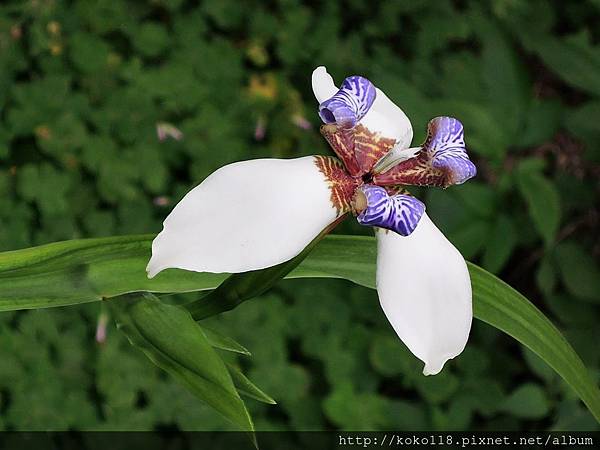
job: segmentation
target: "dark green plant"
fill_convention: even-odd
[[[157,231],[169,208],[194,184],[227,162],[262,156],[289,157],[328,152],[318,133],[307,75],[317,64],[325,64],[339,77],[352,72],[368,75],[400,104],[416,125],[442,113],[460,117],[468,131],[468,144],[481,176],[461,188],[427,193],[428,210],[452,242],[469,258],[524,293],[538,308],[527,310],[549,327],[536,310],[551,318],[588,367],[593,386],[599,375],[598,334],[598,173],[600,130],[594,118],[600,113],[599,92],[598,5],[594,2],[450,2],[324,2],[321,6],[294,1],[237,3],[230,1],[175,2],[78,1],[72,2],[8,2],[0,10],[0,249],[11,250],[62,240]],[[336,280],[284,281],[234,312],[207,319],[200,326],[232,336],[254,353],[252,358],[220,352],[279,402],[275,407],[251,401],[247,405],[258,429],[321,429],[326,427],[376,429],[597,429],[597,423],[566,384],[535,355],[487,325],[476,323],[468,350],[438,378],[423,378],[415,361],[393,337],[370,290]],[[149,429],[164,424],[186,429],[217,429],[229,426],[146,363],[110,325],[105,345],[92,342],[101,302],[67,308],[1,314],[0,424],[7,429]],[[145,289],[159,293],[214,288],[223,278],[174,273],[148,283],[144,273],[149,237],[74,243],[78,258],[53,260],[56,266],[6,267],[0,275],[0,295],[4,310],[71,304]],[[338,238],[324,240],[293,274],[315,276],[332,269],[328,255]],[[563,358],[562,374],[575,385],[587,376],[570,353],[560,353],[562,339],[550,349]],[[184,140],[157,141],[155,127],[165,121],[181,129]],[[369,266],[346,274],[326,273],[372,287]],[[198,298],[198,293],[159,298],[179,305]],[[500,325],[514,337],[537,328]],[[355,235],[363,231],[346,224],[338,232]],[[254,140],[255,126],[264,124],[265,138]],[[311,121],[313,131],[297,126],[302,117]],[[538,354],[549,345],[540,339],[532,347]],[[122,298],[105,304],[134,304]],[[4,253],[1,263],[18,261]],[[594,390],[578,389],[588,399]],[[416,129],[418,142],[425,130]]]

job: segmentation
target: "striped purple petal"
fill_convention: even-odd
[[[417,199],[409,195],[400,194],[392,196],[389,196],[385,189],[381,187],[373,185],[364,185],[360,189],[365,196],[367,201],[367,206],[357,217],[358,222],[363,225],[374,226],[391,230],[403,236],[408,236],[413,232],[425,210],[425,205]]]
[[[451,184],[461,184],[476,175],[476,166],[469,160],[464,139],[464,131],[462,123],[457,118],[442,116],[444,117],[437,117],[431,120],[428,127],[428,136],[423,148],[432,155],[431,161],[433,167],[446,171],[451,179]]]
[[[335,123],[347,127],[354,127],[368,111],[374,102],[376,95],[376,90],[373,84],[366,78],[359,76],[352,76],[345,79],[341,87],[335,95],[321,103],[319,107],[319,114],[324,123],[329,124]]]

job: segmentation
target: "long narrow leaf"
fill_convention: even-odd
[[[147,279],[145,268],[150,255],[153,236],[148,235],[65,241],[22,250],[0,253],[0,311],[9,310],[61,306],[96,301],[128,293],[145,291],[158,292],[181,292],[212,289],[224,280],[227,275],[221,274],[200,274],[182,271],[169,271],[152,280]]]
[[[165,292],[184,292],[215,289],[227,275],[188,272],[179,270],[168,270],[151,280],[145,277],[145,266],[150,254],[151,236],[130,236],[125,237],[71,241],[18,251],[0,254],[0,310],[9,310],[66,305],[92,301],[138,291]],[[537,354],[544,360],[571,385],[600,422],[600,392],[577,355],[561,334],[543,314],[523,296],[494,276],[473,264],[469,264],[473,287],[474,313],[477,318],[498,328],[518,340]],[[326,236],[314,249],[286,278],[323,277],[343,278],[371,288],[375,288],[375,274],[376,246],[373,237]]]
[[[179,293],[214,289],[227,278],[229,274],[198,273],[174,269],[166,270],[152,280],[147,278],[145,268],[150,256],[153,235],[139,235],[118,237],[66,241],[20,250],[0,253],[0,311],[28,309],[62,306],[97,301],[133,292]],[[288,277],[293,278],[331,275],[308,267],[303,263]],[[343,241],[333,245],[343,253]],[[332,247],[325,242],[325,247]]]
[[[242,394],[248,397],[263,403],[272,404],[276,404],[276,401],[253,383],[235,366],[227,363],[227,367],[234,383],[238,391]]]
[[[221,334],[217,332],[203,327],[203,331],[210,345],[221,350],[223,350],[250,356],[251,354],[247,349],[233,339],[227,336]]]
[[[128,298],[122,298],[109,303],[117,319],[118,326],[126,335],[132,344],[137,347],[154,363],[183,383],[196,395],[244,431],[253,432],[254,428],[249,414],[239,395],[227,368],[202,331],[186,310],[180,307],[162,304],[157,298],[150,294],[143,294]]]

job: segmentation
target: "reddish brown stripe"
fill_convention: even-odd
[[[331,193],[331,201],[336,210],[340,214],[350,211],[351,208],[350,204],[356,188],[361,181],[360,179],[356,179],[348,175],[342,163],[336,158],[324,156],[315,156],[315,163],[320,171],[325,177],[328,183]]]
[[[335,153],[342,161],[348,173],[352,176],[358,176],[362,175],[358,164],[354,155],[354,129],[350,128],[344,128],[340,127],[335,124],[328,124],[322,126],[320,130],[322,134],[329,144]]]
[[[354,130],[354,154],[360,168],[362,174],[370,172],[374,165],[380,159],[392,149],[395,143],[395,139],[386,138],[377,133],[372,132],[359,123]]]
[[[419,156],[410,159],[399,164],[388,171],[374,176],[373,183],[384,186],[403,184],[403,185],[430,186],[446,187],[451,183],[445,171],[438,169],[432,167],[426,154],[420,154]]]

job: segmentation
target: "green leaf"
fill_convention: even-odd
[[[482,264],[485,269],[493,273],[499,272],[503,267],[512,253],[517,242],[517,231],[511,219],[504,214],[500,214],[493,226],[487,241],[487,244],[483,255]]]
[[[326,414],[330,420],[345,429],[353,430],[376,429],[386,425],[388,418],[387,419],[388,399],[373,393],[357,393],[350,382],[346,381],[335,387],[333,391],[325,398],[323,406]]]
[[[527,203],[530,216],[538,232],[547,246],[553,242],[559,226],[561,217],[560,196],[554,185],[549,181],[539,172],[520,166],[517,171],[517,183],[521,194]]]
[[[600,49],[591,45],[589,36],[586,32],[560,39],[547,35],[526,34],[524,39],[526,47],[538,54],[546,65],[568,83],[589,93],[600,95]]]
[[[442,371],[439,375],[432,377],[420,377],[416,379],[416,386],[417,390],[426,401],[431,404],[438,404],[450,399],[460,386],[459,378],[449,371]]]
[[[450,233],[449,236],[461,253],[466,258],[472,258],[476,256],[485,244],[489,242],[490,225],[487,220],[480,219],[476,219],[469,222]]]
[[[474,316],[512,336],[539,356],[563,378],[577,393],[597,419],[600,421],[600,391],[591,377],[581,360],[561,333],[540,310],[523,296],[508,285],[479,267],[469,264],[469,269],[473,285],[474,305]]]
[[[532,99],[524,121],[523,131],[514,136],[516,140],[515,144],[522,148],[538,145],[546,141],[551,140],[562,124],[563,111],[563,107],[558,100],[538,99]]]
[[[587,159],[597,163],[600,159],[600,152],[597,143],[600,138],[600,122],[593,120],[589,120],[590,117],[600,117],[600,100],[591,100],[578,106],[574,109],[569,111],[566,115],[565,125],[568,131],[587,143],[584,155]]]
[[[551,260],[549,257],[545,256],[540,262],[535,276],[536,284],[542,293],[548,295],[552,293],[555,287],[556,281],[556,272]]]
[[[391,418],[389,428],[422,431],[430,430],[429,422],[424,408],[421,408],[418,402],[411,402],[403,400],[393,400],[388,402],[387,409],[388,409],[387,414]]]
[[[131,33],[133,43],[137,50],[145,56],[153,57],[159,55],[168,45],[169,41],[169,37],[168,33],[163,26],[157,24],[152,22],[145,22],[136,29],[134,33]]]
[[[567,294],[552,294],[545,297],[545,302],[551,312],[566,326],[570,326],[581,330],[590,329],[594,329],[597,321],[595,313],[595,304],[578,302],[577,299]]]
[[[146,275],[145,269],[150,253],[152,235],[79,240],[60,242],[22,250],[0,253],[0,310],[27,309],[54,306],[59,306],[98,301],[131,292],[149,291],[158,293],[185,292],[212,289],[223,281],[228,275],[174,271],[168,271],[155,279],[149,280]]]
[[[82,72],[86,74],[92,74],[106,68],[108,56],[110,52],[110,47],[101,37],[87,33],[78,33],[70,37],[69,41],[70,47],[70,57],[75,67]]]
[[[582,247],[577,244],[569,242],[559,244],[555,250],[555,260],[558,267],[561,278],[568,291],[575,296],[583,300],[595,303],[600,303],[600,269],[595,261]]]
[[[526,77],[526,73],[521,64],[512,44],[495,21],[486,19],[484,14],[474,14],[475,20],[483,44],[482,59],[482,66],[483,78],[486,85],[489,99],[489,107],[495,114],[498,125],[507,136],[516,136],[520,128],[525,107],[529,99],[529,88]]]
[[[476,215],[483,218],[489,218],[493,216],[498,207],[498,196],[494,189],[487,185],[477,182],[464,184],[457,187],[455,194],[470,211]]]
[[[19,193],[24,199],[35,202],[43,213],[49,215],[65,214],[68,210],[68,203],[66,198],[70,187],[71,181],[66,173],[60,172],[49,164],[45,163],[39,166],[31,165],[25,165],[19,175],[17,188]]]
[[[152,293],[139,296],[120,298],[109,303],[117,318],[118,326],[127,336],[132,344],[140,349],[150,360],[184,384],[196,395],[244,431],[254,431],[252,421],[224,363],[212,347],[201,329],[186,310],[180,307],[163,304]]]
[[[235,366],[231,364],[227,364],[227,367],[237,390],[241,394],[258,401],[269,404],[277,404],[277,402],[253,383]]]
[[[469,427],[471,422],[473,411],[473,407],[471,399],[457,394],[453,400],[450,403],[448,408],[443,408],[439,406],[432,408],[432,421],[433,427],[437,430],[446,430],[451,431],[459,429],[465,429]]]
[[[530,369],[544,381],[550,381],[554,379],[556,375],[548,365],[543,362],[543,360],[530,350],[523,346],[523,356],[525,361]]]
[[[251,354],[247,349],[228,336],[223,335],[217,332],[203,327],[203,332],[211,346],[223,350],[237,353],[245,355],[250,356]]]
[[[498,120],[493,116],[488,107],[484,107],[478,104],[457,100],[444,99],[434,103],[434,110],[439,111],[445,111],[445,114],[456,117],[460,117],[466,130],[469,130],[465,138],[469,151],[495,161],[501,161],[505,154],[508,146],[512,144],[511,137],[506,135],[504,131],[498,126]]]
[[[126,236],[113,238],[67,241],[34,248],[0,254],[0,310],[12,310],[28,308],[58,306],[92,301],[136,291],[173,292],[186,292],[213,289],[226,277],[222,274],[195,273],[179,270],[168,270],[151,280],[146,279],[145,269],[150,253],[151,236]],[[528,300],[501,280],[477,266],[469,263],[473,292],[474,316],[512,336],[539,356],[548,364],[574,389],[598,420],[600,420],[600,392],[580,359],[556,327]],[[370,237],[330,235],[324,238],[314,249],[286,278],[322,277],[346,279],[370,288],[375,288],[376,240]]]
[[[542,418],[548,413],[549,407],[549,402],[544,391],[538,384],[528,383],[521,386],[511,393],[502,406],[502,410],[515,416],[520,418],[533,419],[538,419]]]
[[[420,366],[421,364],[414,355],[411,354],[405,346],[399,346],[398,341],[396,336],[386,335],[375,337],[369,352],[369,358],[376,371],[384,376],[393,376],[401,374],[408,377],[416,375],[420,378],[422,370]]]

